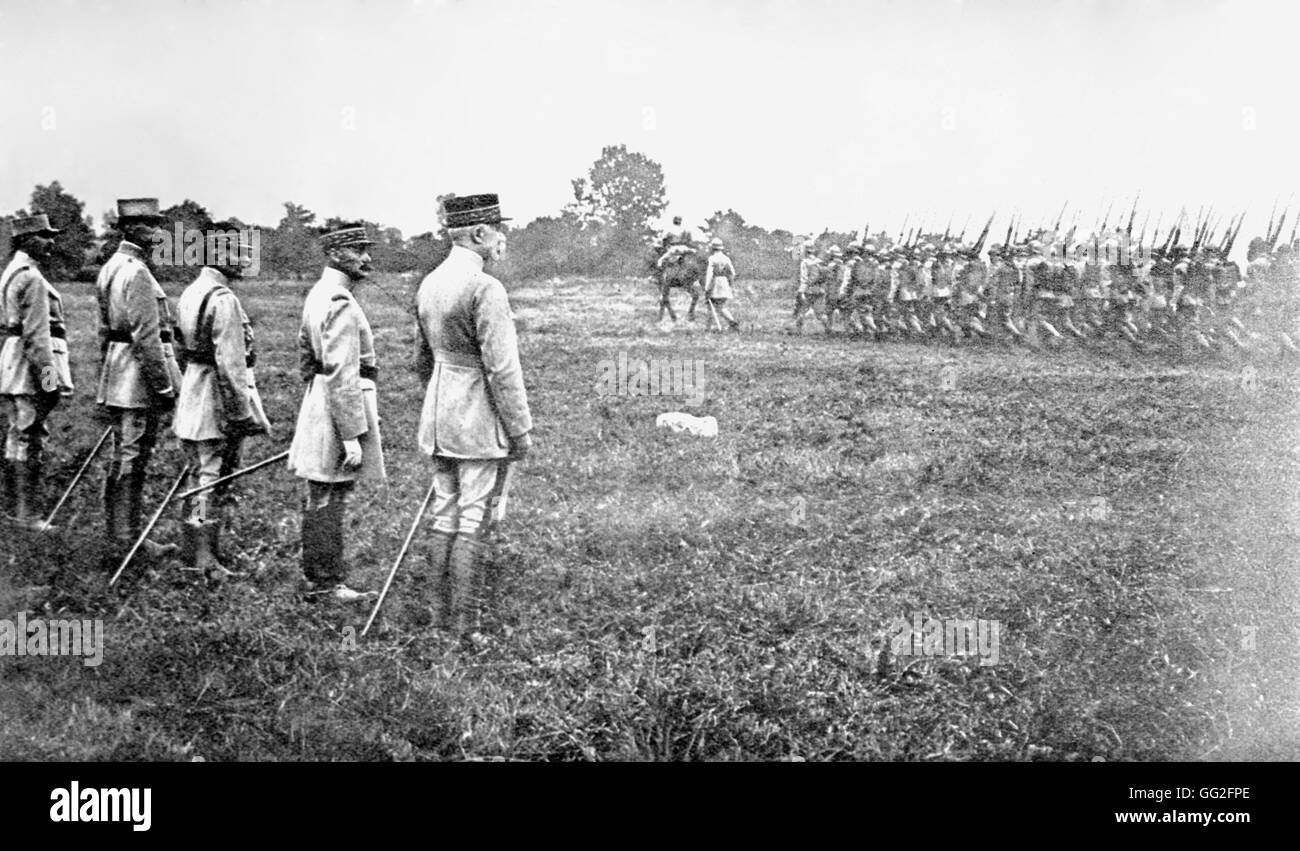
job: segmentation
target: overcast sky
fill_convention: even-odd
[[[1130,200],[1135,191],[1169,218],[1181,205],[1253,210],[1248,232],[1262,229],[1270,203],[1299,189],[1300,97],[1296,89],[1300,4],[1285,2],[987,2],[815,2],[811,0],[659,2],[474,0],[193,2],[0,0],[0,212],[26,205],[33,185],[58,179],[98,220],[118,196],[157,195],[165,206],[193,197],[217,216],[274,224],[290,199],[319,213],[380,221],[412,234],[435,228],[435,195],[498,191],[506,213],[521,221],[557,212],[571,197],[570,179],[582,175],[606,144],[624,143],[663,164],[671,210],[697,221],[717,209],[735,208],[753,224],[802,231],[900,225],[907,210],[939,222],[1020,208],[1032,218],[1055,214],[1065,200],[1095,217],[1108,199]]]

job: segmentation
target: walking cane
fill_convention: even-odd
[[[429,488],[407,536],[383,587],[374,608],[361,632],[362,638],[366,635],[378,613],[385,599],[397,572],[407,553],[421,521],[434,494],[434,481],[431,481]]]
[[[55,516],[86,472],[113,430],[110,425],[105,430],[49,515],[45,522],[45,526],[50,526]]]
[[[720,332],[722,328],[718,315],[711,298],[706,295],[706,300],[707,300],[711,316],[716,330]]]
[[[140,548],[160,518],[163,512],[170,503],[174,495],[191,471],[191,466],[187,464],[169,491],[167,496],[155,512],[147,525],[109,582],[109,587],[113,586]]]
[[[179,500],[186,500],[204,491],[217,487],[272,464],[285,459],[289,456],[291,451],[287,450],[277,455],[217,479],[205,485],[201,485],[185,492],[175,498]]]

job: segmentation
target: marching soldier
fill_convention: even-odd
[[[45,421],[62,396],[71,396],[73,389],[68,358],[61,294],[43,277],[38,264],[47,258],[59,231],[51,227],[46,214],[15,219],[11,223],[13,255],[0,277],[0,405],[8,424],[2,465],[5,499],[12,499],[13,505],[4,508],[21,525],[34,531],[48,531],[40,512],[40,491],[43,474],[43,445],[48,433]]]
[[[881,290],[879,283],[881,268],[876,247],[868,243],[860,247],[861,256],[856,258],[851,267],[848,286],[849,310],[850,320],[856,331],[860,334],[869,332],[875,340],[881,331],[876,321],[876,316],[880,308],[880,296]]]
[[[822,301],[822,311],[821,319],[828,333],[832,330],[834,314],[838,304],[837,293],[844,266],[844,251],[837,245],[831,245],[827,252],[827,256],[822,265],[819,284]]]
[[[145,247],[155,241],[162,220],[156,198],[118,200],[118,226],[125,238],[100,271],[97,282],[99,313],[99,337],[102,365],[96,401],[107,410],[112,426],[112,451],[104,488],[105,520],[108,538],[119,549],[127,549],[139,535],[142,516],[142,500],[149,462],[155,447],[162,418],[173,410],[182,380],[172,343],[173,321],[167,297],[145,262]],[[178,551],[175,546],[164,547],[146,539],[142,549],[154,558]]]
[[[920,294],[926,283],[926,279],[923,275],[923,262],[917,250],[913,249],[908,253],[904,253],[902,262],[897,268],[897,298],[905,326],[903,330],[905,334],[911,333],[919,335],[926,333],[917,314],[917,304]]]
[[[1143,307],[1146,314],[1146,327],[1144,331],[1167,337],[1169,316],[1171,307],[1170,296],[1174,288],[1175,274],[1175,262],[1164,250],[1158,249],[1153,252],[1153,259],[1146,276],[1146,297]]]
[[[740,331],[740,324],[730,312],[727,303],[733,296],[731,284],[735,279],[736,273],[731,260],[724,252],[724,245],[721,239],[714,237],[710,243],[711,252],[707,262],[704,285],[704,294],[714,306],[718,314],[727,321],[732,330]]]
[[[802,332],[804,319],[809,311],[815,314],[815,300],[822,295],[822,274],[821,261],[816,255],[813,242],[807,239],[802,246],[803,256],[799,265],[795,307],[793,313],[795,321],[795,332]]]
[[[931,284],[931,323],[936,333],[948,332],[950,341],[955,344],[962,335],[953,323],[950,316],[951,303],[957,274],[953,248],[948,244],[941,244],[937,250],[935,260],[930,264]]]
[[[383,481],[385,473],[376,397],[377,363],[370,324],[352,292],[371,273],[369,248],[373,243],[361,223],[343,225],[322,235],[321,244],[328,261],[320,279],[308,293],[303,308],[298,341],[300,376],[306,384],[288,460],[289,471],[306,481],[302,501],[301,566],[309,593],[318,600],[327,596],[338,602],[356,602],[374,595],[348,587],[349,564],[345,554],[345,518],[358,480]]]
[[[1031,344],[1037,344],[1039,328],[1045,330],[1055,339],[1063,337],[1050,320],[1054,316],[1057,303],[1057,291],[1060,285],[1060,276],[1055,265],[1049,261],[1042,242],[1036,239],[1030,241],[1028,245],[1030,255],[1025,268],[1025,284],[1031,299],[1026,329],[1030,337]]]
[[[1236,314],[1238,310],[1238,297],[1242,278],[1239,264],[1224,255],[1216,267],[1214,275],[1215,305],[1220,317],[1216,327],[1237,349],[1243,349],[1247,346],[1238,333],[1244,331],[1244,326]]]
[[[177,330],[185,369],[173,424],[192,472],[191,485],[206,486],[238,469],[244,437],[268,432],[269,428],[251,372],[255,360],[251,324],[230,284],[241,277],[246,264],[251,261],[251,246],[239,240],[242,230],[232,222],[215,224],[207,245],[209,263],[183,292],[177,304]],[[191,498],[183,508],[184,558],[194,568],[214,578],[234,575],[219,560],[219,541],[227,486],[220,486]]]
[[[1142,252],[1130,249],[1127,243],[1121,243],[1112,250],[1107,242],[1106,255],[1098,261],[1104,262],[1109,282],[1109,290],[1104,290],[1102,326],[1120,334],[1134,346],[1140,345],[1138,338],[1139,331],[1134,321],[1134,307],[1137,302],[1141,270]]]
[[[851,329],[850,312],[850,299],[852,283],[852,271],[860,255],[860,248],[854,241],[850,241],[846,248],[839,251],[827,271],[826,319],[828,332],[833,330],[834,322],[837,315],[843,315],[847,324]]]
[[[532,422],[518,353],[517,338],[506,289],[484,269],[499,260],[507,247],[498,197],[493,193],[446,199],[442,219],[453,245],[447,258],[422,280],[417,297],[420,334],[418,368],[427,385],[418,434],[420,450],[433,459],[433,541],[429,556],[435,625],[464,640],[473,638],[480,618],[495,615],[496,573],[487,574],[488,535],[501,517],[509,462],[523,460],[531,447]]]
[[[959,262],[954,271],[954,299],[957,306],[958,324],[982,338],[989,336],[983,320],[987,317],[988,279],[988,269],[974,247],[965,249],[958,254]]]
[[[1015,324],[1015,315],[1018,296],[1022,287],[1022,273],[1014,258],[1015,250],[1013,246],[992,245],[989,250],[989,256],[991,267],[989,273],[990,302],[996,318],[1004,329],[1010,333],[1013,339],[1021,339],[1023,331]]]

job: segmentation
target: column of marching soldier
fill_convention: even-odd
[[[270,431],[254,379],[254,342],[249,320],[231,286],[254,261],[249,243],[214,253],[178,300],[175,312],[146,262],[146,250],[161,234],[157,199],[119,200],[117,227],[125,237],[97,276],[99,381],[95,400],[110,423],[100,446],[111,436],[103,497],[106,563],[122,565],[136,555],[155,560],[174,555],[212,579],[235,575],[221,562],[220,534],[230,496],[228,476],[238,475],[244,439]],[[430,505],[433,517],[425,571],[416,574],[412,609],[418,621],[470,637],[496,594],[487,568],[489,534],[502,511],[509,463],[523,458],[530,448],[532,423],[521,373],[515,329],[504,286],[484,270],[501,257],[507,243],[497,195],[486,194],[446,199],[438,213],[453,245],[446,259],[422,281],[418,294],[419,370],[427,385],[418,434],[419,449],[432,460],[432,483],[416,524]],[[302,481],[301,565],[304,591],[314,599],[354,602],[376,596],[348,587],[347,509],[358,481],[385,477],[376,393],[378,370],[371,328],[352,290],[371,273],[367,228],[352,223],[322,234],[326,268],[305,299],[297,342],[300,373],[306,387],[287,457],[289,470]],[[57,233],[44,214],[11,220],[13,254],[0,279],[0,405],[7,423],[3,470],[3,511],[13,522],[37,534],[53,530],[42,514],[46,420],[73,388],[61,296],[39,271]],[[183,544],[166,546],[149,539],[142,506],[147,470],[167,415],[186,462],[164,505],[186,481],[192,486],[182,496]],[[231,222],[213,226],[217,233],[247,233]]]
[[[1185,233],[1181,223],[1147,244],[1145,231],[1135,240],[1131,228],[1099,229],[1097,235],[1076,243],[1073,231],[1042,228],[1020,240],[1009,225],[1005,243],[989,245],[987,262],[981,257],[989,226],[973,244],[943,234],[858,237],[844,250],[833,244],[818,254],[811,239],[802,243],[791,332],[800,332],[808,315],[815,315],[829,333],[840,319],[853,331],[871,339],[1002,341],[1037,345],[1045,341],[1125,342],[1138,350],[1173,347],[1180,351],[1274,351],[1296,356],[1300,298],[1300,243],[1293,228],[1290,240],[1278,244],[1286,214],[1248,245],[1246,274],[1229,256],[1245,215],[1219,237],[1206,217]]]

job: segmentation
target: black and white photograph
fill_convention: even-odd
[[[1300,8],[1250,0],[702,0],[693,3],[640,0],[0,0],[0,760],[32,764],[442,762],[1291,763],[1300,758],[1300,287]],[[1091,818],[1126,821],[1250,822],[1249,784],[1123,784]],[[49,792],[49,822],[109,820],[108,799],[84,782]]]

